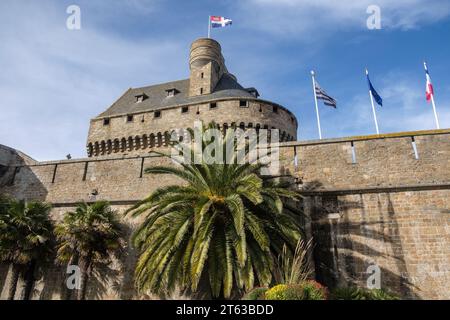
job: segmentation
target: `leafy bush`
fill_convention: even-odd
[[[365,296],[363,290],[356,287],[341,287],[333,290],[331,296],[332,294],[332,299],[337,300],[365,300]]]
[[[283,285],[278,285],[272,288],[266,292],[265,296],[266,300],[304,300],[304,296],[303,289],[300,285],[294,285],[296,284],[291,285],[281,284]]]
[[[264,300],[265,296],[265,293],[270,289],[266,287],[259,287],[253,289],[243,296],[242,300]]]
[[[366,296],[367,300],[397,300],[400,298],[399,297],[393,294],[382,289],[374,289],[372,290],[366,290]]]
[[[328,297],[328,290],[324,286],[317,282],[313,280],[307,280],[309,281],[304,281],[301,285],[303,289],[304,295],[304,300],[326,300]]]
[[[327,289],[316,281],[309,280],[303,282],[299,284],[286,284],[278,285],[268,290],[265,295],[266,300],[325,300],[327,297]]]
[[[343,287],[341,288],[336,288],[332,294],[332,298],[336,300],[397,300],[398,298],[397,296],[382,289],[371,289],[373,290],[368,289],[353,287]]]

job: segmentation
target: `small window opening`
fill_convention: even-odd
[[[133,115],[127,115],[127,122],[132,122],[133,120]]]
[[[201,76],[202,80],[204,77],[204,73],[202,71]]]
[[[273,106],[273,111],[274,113],[278,113],[278,107],[277,106]]]
[[[105,126],[110,124],[110,119],[108,118],[104,118],[103,121],[103,125],[105,125]]]
[[[182,106],[181,113],[187,113],[189,111],[189,107],[187,106],[183,107]]]
[[[240,107],[247,107],[248,105],[247,101],[245,100],[240,100]]]
[[[210,103],[210,109],[213,109],[217,108],[217,103]]]
[[[200,88],[200,94],[203,94],[203,88]]]
[[[155,111],[154,114],[154,118],[160,118],[161,116],[161,111]]]

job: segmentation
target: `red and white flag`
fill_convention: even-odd
[[[424,61],[424,66],[426,74],[426,99],[427,101],[431,101],[433,95],[433,99],[434,97],[434,92],[433,87],[429,73],[427,67],[426,63]]]
[[[439,121],[436,109],[435,101],[434,96],[434,91],[430,76],[428,70],[427,65],[424,61],[424,67],[426,74],[426,100],[431,102],[433,109],[435,119],[436,123],[436,129],[440,129]]]

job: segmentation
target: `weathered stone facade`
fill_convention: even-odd
[[[249,128],[274,129],[280,130],[280,141],[291,141],[296,140],[298,124],[296,118],[289,110],[278,104],[257,98],[259,94],[255,88],[244,89],[237,81],[236,77],[228,72],[221,51],[220,43],[212,39],[198,39],[192,43],[189,60],[190,78],[158,85],[128,90],[107,110],[91,121],[88,137],[87,150],[88,156],[101,156],[113,154],[137,154],[148,153],[161,146],[167,146],[171,132],[175,129],[194,128],[194,121],[202,121],[206,123],[213,121],[223,130],[229,127],[236,126],[245,129]]]
[[[329,286],[353,283],[364,285],[368,278],[368,267],[374,265],[380,267],[382,287],[393,290],[405,298],[428,299],[450,299],[450,177],[450,130],[435,130],[393,134],[300,142],[296,141],[280,143],[280,175],[293,177],[304,197],[304,211],[309,218],[306,224],[309,236],[313,236],[316,277]],[[92,120],[88,140],[89,158],[57,161],[38,162],[11,148],[0,146],[0,192],[22,199],[47,201],[53,204],[52,216],[57,221],[80,201],[108,200],[120,212],[163,185],[180,183],[171,176],[162,177],[142,174],[145,167],[172,163],[168,159],[152,153],[156,146],[165,151],[163,136],[172,129],[190,127],[195,120],[214,121],[223,128],[234,123],[243,127],[280,128],[290,140],[296,137],[297,121],[288,110],[273,103],[249,96],[244,89],[228,92],[231,96],[215,96],[206,90],[200,101],[185,102],[158,108],[142,104],[134,105],[134,98],[141,90],[126,93],[132,99],[124,104],[120,100],[103,114]],[[126,299],[135,297],[132,278],[135,260],[134,251],[130,246],[122,259],[113,265],[109,273],[96,277],[89,286],[89,298]],[[34,291],[34,299],[58,299],[62,295],[65,276],[64,268],[49,266],[48,271],[40,276]],[[206,73],[206,69],[219,66],[224,75],[215,87],[220,87],[224,77],[233,82],[218,54],[218,47],[214,42],[201,40],[198,44],[210,44],[214,46],[214,62],[194,64],[191,60],[191,79],[205,79],[186,87],[189,83],[183,82],[190,96],[208,81],[216,81],[211,74],[202,77],[196,68]],[[0,298],[6,297],[10,276],[9,267],[4,265],[0,267]],[[130,233],[137,222],[124,216],[124,222]],[[172,88],[173,83],[156,88],[164,90]],[[161,118],[154,118],[154,112],[162,110]],[[211,101],[217,102],[216,108],[211,109]],[[241,100],[248,101],[244,107],[239,104]],[[189,111],[182,113],[182,108],[187,106]],[[148,93],[156,92],[154,86]],[[187,98],[200,99],[197,95]],[[204,55],[201,51],[196,57]]]

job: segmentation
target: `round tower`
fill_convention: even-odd
[[[190,69],[190,77],[189,96],[196,96],[200,95],[211,94],[223,74],[227,72],[223,56],[222,56],[220,44],[215,40],[208,38],[201,38],[194,41],[191,46],[190,51],[189,63]]]
[[[189,61],[190,69],[196,68],[200,68],[210,62],[213,62],[222,68],[226,67],[225,66],[224,59],[221,52],[221,47],[219,43],[215,40],[208,38],[201,38],[196,40],[191,44]]]

